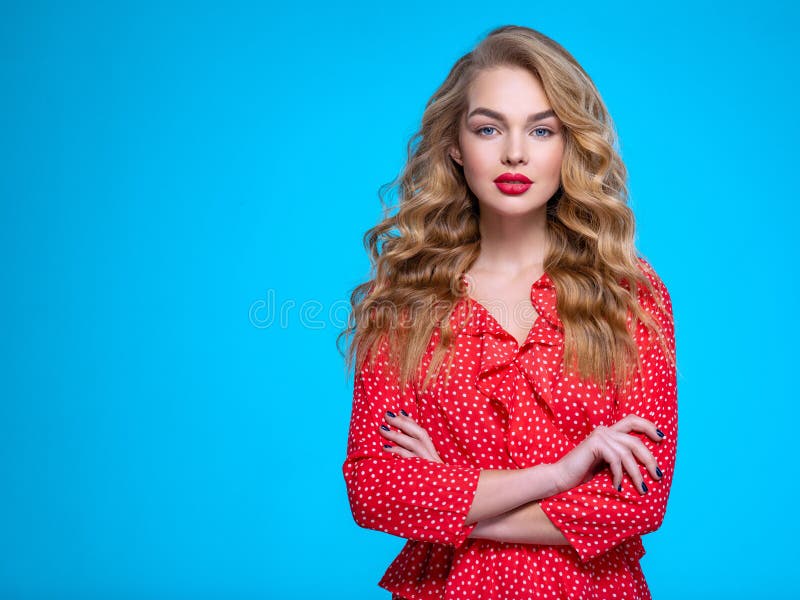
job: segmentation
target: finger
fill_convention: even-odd
[[[436,452],[432,452],[419,440],[409,436],[399,431],[392,431],[385,425],[381,425],[379,432],[383,437],[410,452],[415,456],[428,460],[441,463],[442,461]]]
[[[415,438],[409,436],[400,431],[393,431],[385,425],[381,425],[379,432],[381,436],[413,452],[419,452],[424,448],[421,442]]]
[[[662,477],[663,473],[659,469],[657,460],[647,447],[638,439],[629,435],[622,435],[624,439],[620,439],[620,442],[626,445],[635,456],[637,460],[647,468],[648,472],[654,480],[659,481]]]
[[[383,447],[383,451],[389,454],[396,454],[405,458],[409,458],[416,457],[417,455],[399,446],[390,446],[386,443]]]
[[[609,465],[613,473],[618,473],[619,478],[615,479],[616,487],[619,491],[624,473],[622,469],[628,472],[636,488],[642,490],[641,486],[642,478],[639,468],[630,449],[613,437],[609,436],[604,440],[603,453],[604,459]]]
[[[627,472],[635,486],[642,494],[646,492],[646,487],[642,488],[643,480],[639,466],[635,459],[635,456],[629,444],[630,441],[637,442],[643,446],[641,441],[629,435],[612,430],[607,432],[608,434],[606,441],[608,447],[612,449],[619,457],[620,462],[625,471]]]
[[[644,483],[639,466],[634,457],[629,451],[622,454],[622,463],[634,484],[634,487],[642,494],[646,493],[647,488],[642,486]]]
[[[438,457],[438,453],[427,431],[408,416],[398,415],[390,411],[385,414],[385,420],[392,425],[403,431],[405,434],[417,439],[432,456]]]
[[[623,473],[620,462],[609,463],[609,467],[611,471],[612,477],[612,485],[615,490],[621,491],[621,485],[623,477]]]
[[[408,458],[411,457],[415,457],[416,455],[409,451],[403,448],[397,446],[393,446],[389,447],[384,446],[384,451],[388,453],[396,454],[402,457]]]
[[[608,464],[612,474],[612,485],[614,485],[615,489],[619,489],[623,478],[622,461],[622,455],[625,451],[624,448],[615,443],[609,437],[603,441],[601,449],[602,460]]]
[[[630,413],[612,425],[610,428],[616,431],[627,433],[632,431],[636,431],[644,433],[654,441],[662,441],[665,435],[658,428],[656,424],[633,413]]]
[[[427,436],[427,432],[411,418],[400,414],[396,414],[388,410],[383,419],[389,424],[401,430],[407,434],[418,439],[422,440]]]

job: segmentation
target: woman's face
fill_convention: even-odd
[[[557,117],[552,114],[551,107],[537,78],[525,69],[513,67],[499,67],[479,72],[468,91],[468,107],[459,127],[459,148],[451,147],[451,155],[456,162],[462,165],[467,183],[479,200],[481,212],[490,211],[509,216],[522,215],[545,209],[547,201],[554,195],[560,184],[560,174],[564,148],[563,128]],[[510,175],[531,183],[504,183],[503,179],[513,180]]]

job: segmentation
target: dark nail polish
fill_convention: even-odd
[[[643,482],[642,481],[641,485],[643,492],[647,492],[648,490],[648,489],[645,483]]]
[[[622,490],[622,485],[620,484],[617,489],[621,492]]]
[[[389,417],[393,418],[396,417],[395,413],[394,413],[391,411],[387,411],[386,413]]]
[[[665,434],[658,429],[657,428],[656,432],[659,436],[663,438]]]
[[[389,427],[382,423],[381,428],[382,429],[386,431],[390,431]]]
[[[408,413],[402,409],[400,411],[402,415],[408,417]]]
[[[383,447],[387,449],[393,447],[390,444],[384,444]]]
[[[656,472],[659,478],[663,477],[663,474],[660,468],[656,467]]]

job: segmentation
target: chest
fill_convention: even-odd
[[[482,305],[502,327],[507,332],[514,338],[521,347],[539,315],[531,303],[531,282],[529,277],[522,277],[507,279],[478,274],[468,273],[467,277],[468,293],[471,298]]]
[[[419,422],[436,442],[437,449],[445,463],[468,464],[490,469],[523,468],[537,464],[555,462],[586,437],[591,429],[601,424],[611,425],[612,398],[600,393],[597,388],[565,375],[560,368],[560,346],[541,344],[537,335],[532,338],[533,343],[514,349],[510,340],[488,334],[481,337],[462,334],[456,340],[456,355],[449,380],[442,374],[433,388],[417,395]]]

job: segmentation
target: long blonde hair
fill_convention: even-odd
[[[555,284],[559,315],[564,327],[564,365],[604,386],[608,380],[622,385],[638,366],[639,357],[632,330],[641,321],[668,348],[655,320],[643,310],[637,299],[641,285],[665,312],[663,297],[644,273],[634,246],[635,221],[628,204],[627,171],[616,149],[617,141],[612,120],[591,78],[562,46],[534,29],[506,25],[490,32],[473,50],[460,58],[426,105],[420,128],[408,142],[406,164],[401,174],[380,191],[384,219],[365,233],[363,241],[371,259],[372,277],[352,290],[350,324],[338,337],[354,335],[346,356],[347,369],[360,368],[381,344],[386,342],[391,365],[396,367],[402,387],[422,374],[421,362],[435,329],[440,337],[425,375],[424,386],[435,377],[449,352],[456,334],[449,324],[454,307],[467,295],[461,277],[480,255],[478,201],[466,183],[462,168],[451,159],[447,150],[458,142],[459,124],[467,107],[469,86],[480,71],[499,66],[523,67],[538,77],[553,110],[563,125],[565,144],[561,172],[562,186],[547,203],[548,247],[544,268]],[[399,207],[395,214],[385,201],[385,192],[396,189]]]

